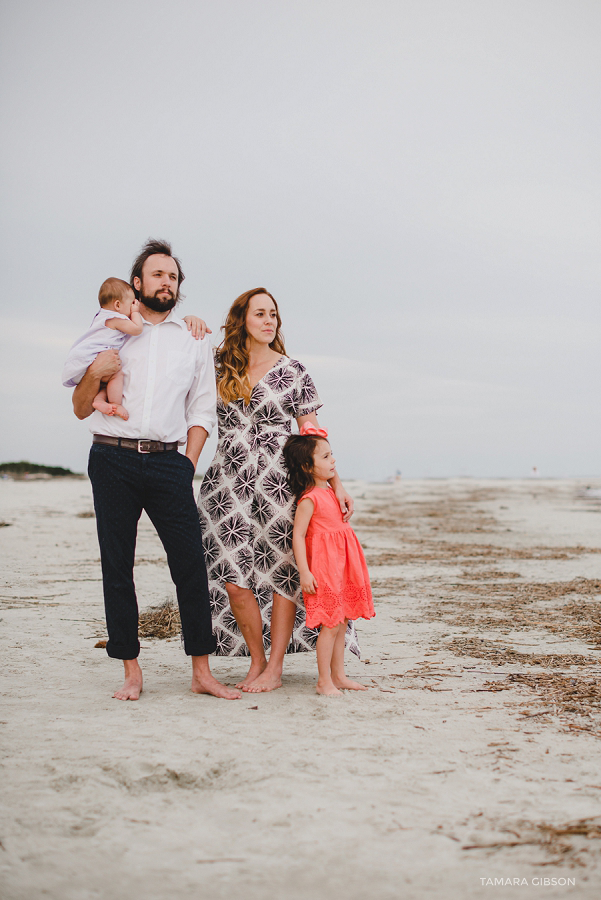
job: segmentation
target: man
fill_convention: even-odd
[[[144,321],[142,334],[127,341],[119,354],[114,349],[101,352],[90,366],[73,393],[74,412],[80,420],[89,417],[93,439],[88,470],[93,489],[102,567],[109,656],[124,661],[125,683],[113,696],[122,700],[138,700],[144,682],[139,664],[138,611],[133,575],[137,524],[143,509],[147,512],[164,546],[178,598],[185,651],[192,659],[192,691],[234,700],[242,695],[219,683],[210,672],[208,656],[215,648],[199,520],[191,484],[199,455],[215,423],[215,381],[210,342],[194,340],[185,323],[173,314],[184,276],[180,264],[166,241],[148,240],[133,265],[129,282],[140,302],[140,312]],[[104,415],[91,406],[102,384],[122,368],[124,377],[123,404],[130,414],[128,420]],[[185,457],[176,447],[186,442]]]

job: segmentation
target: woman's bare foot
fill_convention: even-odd
[[[104,415],[113,416],[116,414],[117,404],[111,404],[100,398],[96,397],[92,403],[93,408],[99,411]]]
[[[120,417],[125,421],[129,419],[129,415],[125,408],[119,404],[112,404],[114,407],[114,415]]]
[[[243,691],[251,693],[269,692],[282,687],[281,673],[276,671],[270,671],[268,665],[261,675],[260,675],[251,683],[244,686]]]
[[[124,700],[130,700],[134,701],[138,700],[143,688],[143,679],[142,672],[137,660],[124,660],[125,676],[124,686],[113,694],[113,698]]]
[[[332,680],[334,685],[339,689],[344,690],[366,691],[370,688],[350,679],[345,674],[339,678],[333,676]]]
[[[262,674],[267,666],[267,662],[264,657],[261,661],[252,661],[248,672],[245,678],[240,682],[236,684],[236,688],[244,690]]]
[[[342,691],[337,688],[333,682],[326,683],[322,684],[318,682],[316,689],[316,693],[320,695],[327,696],[343,696]]]

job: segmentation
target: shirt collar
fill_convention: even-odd
[[[170,322],[178,325],[182,328],[187,330],[187,325],[182,319],[175,315],[173,310],[170,310],[168,316],[161,322],[156,324],[162,325]],[[149,322],[145,319],[142,320],[145,325],[153,325],[153,323]]]

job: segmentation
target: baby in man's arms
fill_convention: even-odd
[[[72,346],[63,370],[63,384],[68,387],[75,387],[81,380],[86,370],[100,352],[109,349],[120,350],[129,337],[141,334],[143,327],[143,320],[139,310],[139,304],[130,285],[119,278],[112,277],[105,280],[101,286],[98,297],[101,308],[94,318],[90,327]],[[119,371],[110,378],[105,388],[100,391],[95,398],[92,405],[103,414],[111,416],[116,415],[127,421],[129,415],[122,405],[123,383],[123,372]]]

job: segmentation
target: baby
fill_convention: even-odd
[[[101,286],[98,297],[101,309],[94,318],[88,331],[75,342],[70,351],[63,370],[63,384],[68,387],[74,387],[80,382],[86,370],[100,352],[109,349],[120,350],[129,337],[141,334],[143,327],[143,320],[139,310],[139,304],[130,285],[121,279],[112,277],[105,280]],[[122,405],[123,379],[123,371],[119,371],[110,378],[105,388],[97,394],[92,405],[103,414],[111,416],[116,415],[127,421],[129,415]]]

